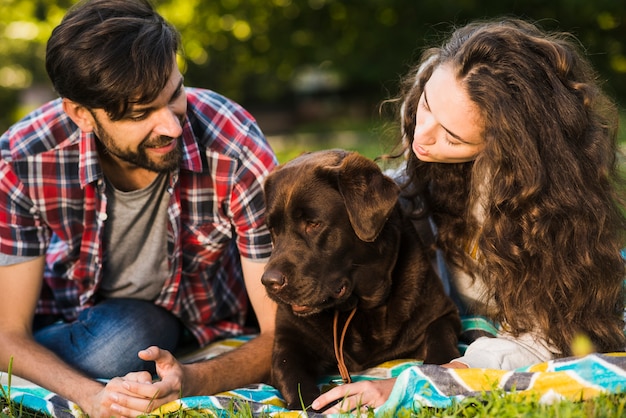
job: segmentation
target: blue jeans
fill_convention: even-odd
[[[94,378],[111,378],[124,375],[129,372],[146,370],[155,375],[154,363],[141,360],[137,355],[138,351],[154,345],[174,352],[184,328],[180,321],[170,312],[147,301],[130,299],[107,299],[83,311],[73,323],[57,322],[38,329],[35,323],[34,336],[35,340],[55,353],[68,364]]]

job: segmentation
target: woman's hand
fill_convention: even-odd
[[[322,410],[333,402],[338,401],[336,404],[324,411],[325,414],[336,413],[344,413],[352,411],[358,408],[375,408],[383,404],[389,397],[393,388],[396,379],[370,380],[336,386],[318,397],[312,404],[312,408],[316,410]]]
[[[387,401],[390,395],[396,380],[397,379],[369,380],[336,386],[318,397],[311,405],[314,410],[323,410],[324,414],[337,413],[344,413],[352,411],[358,408],[377,408]],[[457,361],[453,361],[441,366],[443,367],[460,369],[469,367],[465,364]],[[325,407],[336,402],[333,406],[325,410]]]

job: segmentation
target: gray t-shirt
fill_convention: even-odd
[[[160,292],[169,273],[167,254],[167,209],[170,196],[167,192],[168,174],[160,174],[147,188],[128,192],[117,190],[108,180],[106,185],[107,205],[107,218],[104,229],[104,241],[103,280],[99,289],[99,294],[104,297],[123,297],[147,300],[154,300]]]

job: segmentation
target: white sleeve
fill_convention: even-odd
[[[536,337],[532,334],[524,334],[518,337],[514,337],[508,334],[499,334],[496,338],[484,337],[479,338],[469,345],[464,355],[459,358],[454,360],[465,364],[471,368],[481,368],[511,370],[550,360],[555,357],[554,350],[551,350],[547,343],[543,340]]]

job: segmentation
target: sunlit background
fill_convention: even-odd
[[[405,73],[423,48],[441,39],[453,24],[460,25],[472,20],[507,15],[539,21],[544,28],[570,31],[578,37],[593,61],[608,92],[622,104],[626,104],[626,0],[445,0],[429,1],[407,0],[154,0],[155,7],[182,32],[184,49],[179,62],[187,85],[213,89],[241,103],[253,113],[283,160],[307,149],[335,146],[358,149],[373,157],[388,150],[396,139],[393,127],[389,128],[390,112],[380,108],[380,103],[396,94],[398,78]],[[45,100],[55,97],[44,70],[45,44],[52,30],[75,0],[0,0],[0,132]]]

